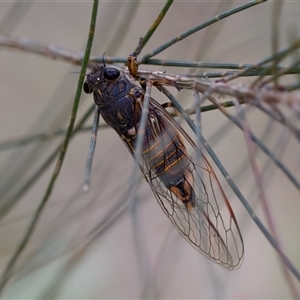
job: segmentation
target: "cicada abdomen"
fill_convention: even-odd
[[[149,170],[152,170],[152,179],[156,176],[160,179],[165,186],[186,205],[187,209],[193,208],[194,198],[193,190],[194,180],[191,168],[190,160],[188,156],[186,148],[181,138],[176,129],[166,122],[164,114],[163,116],[150,105],[148,116],[148,122],[146,126],[143,148],[143,157],[147,165]]]

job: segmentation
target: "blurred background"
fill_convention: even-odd
[[[244,239],[245,257],[240,269],[230,272],[224,270],[207,260],[182,239],[159,207],[148,185],[142,178],[135,199],[128,199],[133,160],[113,129],[104,128],[99,131],[96,151],[93,164],[90,193],[81,192],[91,131],[80,131],[71,141],[60,173],[51,196],[42,214],[35,231],[14,269],[13,273],[1,296],[7,299],[76,298],[155,298],[159,299],[208,298],[291,298],[291,292],[276,252],[260,231],[222,177],[220,178],[234,211]],[[45,192],[52,175],[57,157],[46,168],[45,163],[64,138],[63,134],[53,137],[50,133],[67,128],[77,84],[80,67],[67,61],[51,59],[51,53],[45,56],[5,47],[0,42],[0,139],[1,143],[0,166],[1,177],[0,222],[0,269],[2,273],[22,239]],[[159,54],[157,58],[209,62],[256,63],[271,54],[273,1],[268,1],[227,18],[196,33]],[[21,39],[28,39],[82,53],[87,41],[92,5],[91,1],[11,2],[0,2],[0,34]],[[136,48],[139,38],[144,36],[164,5],[164,1],[100,1],[92,55],[125,57]],[[217,110],[202,114],[203,134],[258,216],[266,224],[258,197],[258,190],[253,176],[243,133]],[[284,251],[296,268],[300,269],[299,191],[277,167],[271,164],[268,156],[259,152],[257,158],[261,166],[266,168],[263,184],[270,212],[273,218]],[[144,49],[143,55],[190,28],[234,7],[241,5],[242,1],[175,1],[159,27]],[[248,106],[247,115],[252,129],[300,181],[299,142],[285,127],[275,122],[256,108]],[[279,37],[279,49],[289,46],[298,36],[300,6],[296,2],[285,1],[282,6]],[[142,65],[143,69],[165,71],[175,74],[197,72],[188,68],[159,67]],[[77,116],[78,121],[93,104],[92,96],[83,94]],[[177,96],[185,108],[192,107],[194,100],[192,91],[183,90]],[[34,140],[25,145],[20,145],[20,140],[38,134],[49,134],[45,140]],[[159,93],[153,90],[153,95],[160,103],[168,100]],[[237,82],[249,83],[253,78],[245,77]],[[300,293],[299,282],[293,279],[296,288]],[[85,126],[93,124],[91,115]],[[235,109],[230,107],[229,112],[235,113]]]

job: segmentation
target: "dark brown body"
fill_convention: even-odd
[[[153,178],[158,177],[164,185],[185,203],[186,207],[192,208],[193,202],[193,177],[190,168],[190,163],[187,152],[182,140],[174,127],[170,125],[165,116],[166,111],[162,114],[158,103],[151,99],[149,105],[148,115],[145,130],[143,146],[143,164],[145,164],[142,170],[147,179],[151,181]],[[107,70],[116,70],[116,74],[111,71],[113,75],[117,75],[117,69],[108,69],[104,66],[98,65],[94,69],[88,76],[86,90],[93,90],[94,100],[99,109],[101,115],[107,124],[111,126],[120,136],[131,152],[134,155],[138,130],[141,116],[144,94],[144,90],[134,84],[124,75],[119,74],[116,79],[111,79],[110,75],[108,80],[104,77]]]

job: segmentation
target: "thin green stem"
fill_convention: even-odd
[[[167,2],[151,26],[146,34],[142,39],[139,44],[136,48],[135,51],[141,51],[146,44],[154,33],[158,27],[168,11],[172,4],[173,4],[174,0],[168,0]]]
[[[28,243],[35,229],[39,219],[46,204],[51,194],[56,180],[60,171],[65,155],[75,123],[76,115],[80,99],[82,88],[92,46],[95,29],[97,15],[98,5],[98,0],[94,0],[89,31],[89,34],[86,48],[83,62],[80,74],[78,81],[77,88],[68,129],[66,134],[65,139],[62,145],[59,157],[54,172],[47,188],[45,194],[38,207],[27,229],[25,234],[15,252],[9,262],[2,276],[0,284],[0,293],[5,286],[5,285],[10,278],[14,267],[18,259]]]
[[[272,70],[273,75],[266,79],[263,79],[260,84],[262,86],[267,84],[271,82],[275,82],[276,83],[281,76],[289,74],[293,74],[289,72],[291,71],[291,70],[300,65],[300,59],[298,59],[293,65],[284,69],[283,69],[276,71],[274,70],[275,66]],[[278,86],[278,84],[275,84],[275,88],[279,87]]]
[[[194,61],[164,60],[166,59],[150,59],[142,64],[149,65],[153,65],[173,67],[205,68],[206,69],[220,69],[241,70],[241,72],[235,73],[229,71],[227,72],[210,72],[204,73],[206,77],[221,77],[228,76],[234,74],[239,74],[239,76],[250,76],[269,75],[273,74],[270,65],[252,64],[221,63]],[[285,74],[300,74],[300,68],[295,66],[277,65],[276,67],[276,71],[281,71]],[[104,60],[106,64],[121,63],[126,63],[128,58],[122,57],[112,57],[106,56]],[[102,63],[103,60],[102,57],[91,57],[90,62],[98,63]],[[203,77],[203,73],[194,75],[188,74],[184,76],[191,77],[195,77],[199,78]],[[243,71],[247,70],[247,72]]]
[[[266,58],[265,58],[258,63],[251,66],[247,67],[243,70],[234,74],[230,75],[226,78],[225,78],[221,81],[227,82],[243,75],[248,72],[256,69],[275,60],[281,60],[287,56],[287,55],[296,50],[300,47],[300,40],[296,40],[292,45]],[[261,79],[267,73],[271,71],[271,67],[268,67],[261,75]],[[253,85],[257,84],[256,83],[255,81]],[[259,78],[257,81],[261,80]]]
[[[258,4],[260,4],[267,1],[268,0],[255,0],[235,8],[216,16],[213,18],[190,29],[175,37],[169,41],[160,46],[151,52],[147,54],[141,59],[140,63],[143,63],[149,59],[149,58],[154,56],[168,48],[178,42],[193,34],[198,31],[207,27],[217,22],[234,14],[242,11]]]

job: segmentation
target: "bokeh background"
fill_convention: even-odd
[[[290,298],[291,294],[276,253],[222,178],[221,180],[230,200],[242,232],[246,251],[242,267],[236,271],[228,272],[209,262],[183,240],[163,213],[146,183],[142,179],[135,199],[127,199],[133,167],[132,158],[112,129],[104,128],[99,133],[92,173],[91,191],[86,195],[82,190],[90,132],[82,131],[72,139],[64,163],[53,192],[33,235],[2,295],[3,299],[54,298],[58,299],[103,298],[127,299],[142,298],[176,299],[191,298]],[[68,62],[18,50],[0,47],[0,136],[2,144],[40,133],[50,133],[67,127],[76,88],[80,67]],[[61,135],[42,142],[35,141],[24,146],[14,146],[2,150],[0,155],[1,171],[0,270],[4,270],[26,230],[51,178],[56,160],[38,176],[38,180],[31,186],[29,180],[63,139]],[[273,1],[268,1],[217,23],[174,45],[159,55],[158,58],[212,62],[254,63],[271,54]],[[74,51],[83,52],[86,44],[92,5],[92,1],[46,1],[14,2],[0,2],[0,34],[23,38],[27,38]],[[92,54],[125,57],[134,50],[140,37],[144,35],[164,5],[164,1],[100,1],[96,31]],[[265,222],[252,173],[243,133],[217,111],[202,114],[204,135],[259,217]],[[270,211],[273,217],[285,252],[296,268],[300,269],[299,192],[284,175],[269,163],[268,157],[258,154],[260,164],[269,168],[263,181]],[[176,1],[142,53],[146,53],[186,30],[242,3],[238,1]],[[272,123],[266,115],[251,107],[248,115],[253,131],[275,152],[294,174],[299,174],[299,145],[284,127]],[[287,46],[298,36],[300,6],[298,2],[286,1],[283,5],[280,27],[280,48]],[[78,119],[92,106],[92,96],[83,94],[78,113]],[[181,91],[178,97],[185,108],[191,107],[194,101],[192,91]],[[143,69],[166,70],[170,73],[189,73],[190,69],[142,66]],[[163,103],[167,100],[155,90],[154,97]],[[294,279],[295,287],[300,290],[299,283]],[[243,78],[244,83],[250,82],[251,78]],[[86,125],[92,125],[92,115]]]

